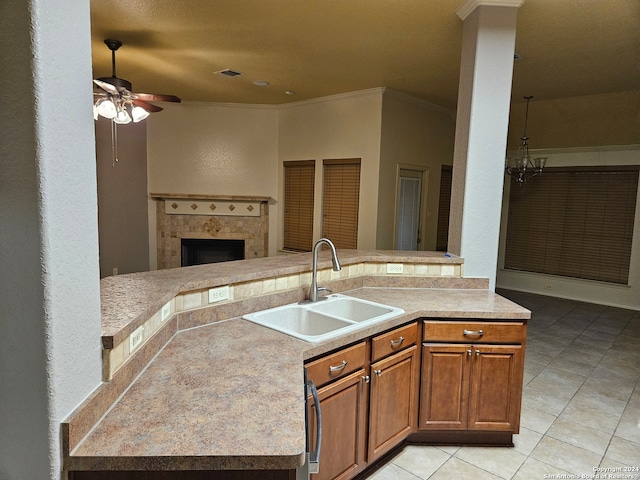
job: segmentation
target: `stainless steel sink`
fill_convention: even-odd
[[[292,304],[247,314],[242,318],[312,343],[326,340],[373,324],[377,322],[389,319],[404,313],[402,309],[344,295],[335,294],[327,296],[325,300],[301,304]]]

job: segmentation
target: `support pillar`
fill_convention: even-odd
[[[491,291],[495,288],[506,149],[515,43],[517,9],[525,0],[469,0],[456,12],[464,22],[454,152],[451,207],[449,233],[449,251],[464,258],[464,277],[489,277]]]

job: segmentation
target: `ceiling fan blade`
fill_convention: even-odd
[[[148,102],[140,99],[135,98],[131,100],[133,104],[142,108],[148,112],[153,113],[158,112],[163,110],[163,108],[159,107]]]
[[[115,95],[119,93],[118,89],[113,85],[112,84],[99,79],[94,79],[93,82],[99,87],[108,93]]]
[[[166,102],[181,102],[181,99],[179,97],[172,95],[155,94],[139,93],[133,93],[132,96],[140,100],[153,102],[157,101]]]

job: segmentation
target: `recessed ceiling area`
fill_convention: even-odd
[[[389,87],[451,109],[456,107],[462,30],[463,23],[455,12],[464,3],[460,0],[372,0],[362,1],[328,0],[320,2],[244,0],[184,0],[177,2],[154,0],[92,0],[91,5],[92,41],[94,78],[110,73],[110,55],[103,43],[104,38],[116,38],[125,43],[118,53],[118,75],[133,82],[133,90],[175,94],[185,101],[279,104],[377,87]],[[571,0],[526,0],[519,10],[516,50],[521,57],[514,65],[513,100],[532,94],[539,100],[640,90],[640,2],[636,0],[579,1]],[[243,74],[234,78],[214,73],[230,68]],[[269,85],[257,88],[254,81],[268,81]]]

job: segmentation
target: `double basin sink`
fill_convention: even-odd
[[[403,314],[405,310],[394,307],[340,294],[332,294],[317,302],[292,304],[247,314],[242,318],[311,343],[327,340]]]

